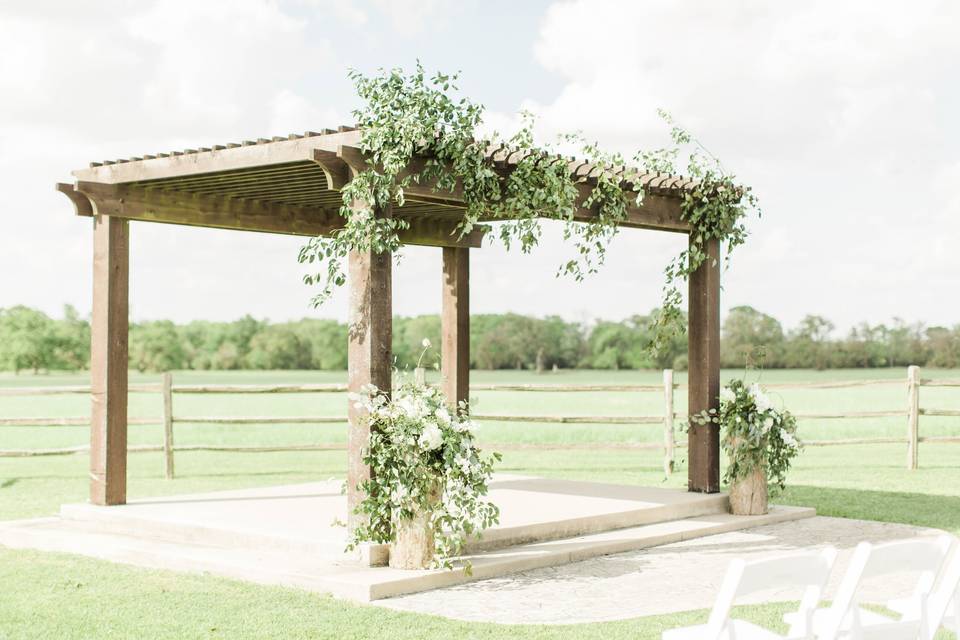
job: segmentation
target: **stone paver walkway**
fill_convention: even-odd
[[[831,544],[841,552],[826,597],[831,597],[857,543],[861,541],[882,542],[940,533],[935,530],[905,525],[824,517],[815,518],[697,539],[639,551],[607,556],[558,567],[542,569],[464,585],[378,601],[373,604],[396,609],[432,614],[464,620],[515,624],[528,623],[565,624],[613,620],[711,607],[728,563],[736,557],[757,558]],[[879,583],[865,583],[865,601],[882,602],[908,592],[915,576],[905,574]],[[800,594],[786,591],[758,595],[753,601],[799,600]]]

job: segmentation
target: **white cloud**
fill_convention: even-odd
[[[956,221],[944,224],[941,213],[956,196],[934,192],[931,178],[943,174],[956,153],[944,141],[960,137],[960,123],[945,114],[945,105],[960,103],[960,89],[954,79],[960,48],[954,29],[960,21],[960,4],[932,1],[903,4],[867,2],[745,3],[581,0],[555,3],[547,13],[533,51],[544,68],[565,78],[565,86],[552,102],[532,105],[544,133],[580,129],[607,145],[627,153],[661,144],[665,130],[654,114],[662,106],[690,128],[761,196],[765,211],[748,246],[741,249],[726,277],[725,300],[728,304],[752,303],[793,322],[807,311],[820,311],[844,324],[893,315],[944,322],[960,317],[960,302],[921,292],[957,264],[951,253],[934,250],[944,230],[959,231]]]

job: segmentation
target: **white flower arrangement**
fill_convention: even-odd
[[[369,444],[364,453],[364,463],[371,467],[371,478],[359,486],[366,496],[357,509],[357,513],[366,516],[363,523],[355,528],[348,549],[362,542],[388,543],[392,541],[396,522],[414,517],[416,513],[429,512],[435,541],[435,564],[450,567],[449,559],[460,553],[466,540],[498,522],[500,510],[485,498],[494,463],[500,460],[500,454],[484,455],[474,442],[474,424],[470,422],[466,403],[451,411],[442,392],[435,388],[406,381],[394,393],[392,398],[374,387],[368,387],[351,398],[357,408],[366,412],[371,431]]]
[[[701,424],[711,423],[718,424],[722,430],[721,443],[730,460],[725,475],[725,481],[731,483],[747,476],[760,466],[765,469],[768,483],[780,489],[785,487],[786,476],[792,461],[802,450],[802,444],[796,435],[797,427],[796,419],[789,411],[777,408],[769,396],[758,383],[748,385],[736,378],[720,390],[720,404],[719,411],[714,410],[696,417],[695,421]]]

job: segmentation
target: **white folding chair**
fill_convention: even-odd
[[[662,634],[663,640],[783,640],[787,637],[812,639],[812,616],[817,607],[837,554],[835,548],[829,547],[821,550],[798,553],[772,558],[749,561],[738,559],[731,562],[722,584],[707,624],[669,630]],[[791,587],[804,587],[804,592],[798,611],[798,621],[792,625],[788,636],[781,636],[760,626],[741,620],[730,619],[729,615],[732,607],[738,598],[758,592]]]
[[[960,542],[955,541],[952,558],[946,563],[943,570],[934,582],[933,588],[928,599],[927,613],[928,617],[927,634],[920,640],[932,640],[941,626],[953,632],[958,640],[960,640]],[[887,603],[888,608],[904,616],[912,616],[921,607],[917,597],[912,597],[893,600]]]
[[[945,535],[935,538],[920,538],[877,545],[862,542],[856,549],[830,608],[816,611],[813,616],[813,628],[819,640],[913,640],[919,637],[927,638],[929,622],[929,597],[935,576],[940,571],[951,545],[951,538]],[[912,592],[912,597],[918,605],[898,620],[894,620],[860,608],[861,581],[903,572],[918,572],[919,576]]]

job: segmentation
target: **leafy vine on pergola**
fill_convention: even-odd
[[[403,245],[399,234],[410,225],[404,218],[378,215],[374,212],[404,205],[404,191],[413,184],[432,184],[437,191],[461,190],[464,209],[458,232],[465,235],[484,221],[500,221],[498,237],[508,249],[517,244],[526,253],[539,243],[542,218],[563,221],[563,238],[573,244],[574,256],[559,266],[557,275],[568,275],[579,281],[598,270],[604,261],[607,246],[618,233],[631,199],[639,206],[645,195],[630,178],[648,172],[676,173],[680,154],[686,155],[685,173],[693,180],[682,193],[681,218],[690,225],[690,244],[665,266],[665,280],[651,348],[656,351],[684,330],[680,284],[708,259],[706,245],[713,239],[725,244],[727,256],[747,239],[746,218],[751,211],[761,212],[751,188],[738,185],[713,154],[663,112],[659,114],[670,127],[671,146],[635,153],[629,165],[623,155],[606,151],[577,133],[560,135],[555,146],[534,141],[534,116],[523,112],[519,131],[508,137],[478,135],[485,107],[457,95],[457,75],[436,74],[429,78],[420,63],[410,75],[397,68],[368,76],[352,70],[349,75],[364,106],[353,112],[361,134],[358,146],[368,159],[367,168],[357,173],[342,190],[343,227],[331,236],[311,238],[298,254],[301,263],[325,263],[325,270],[305,276],[306,284],[321,285],[313,304],[323,304],[346,281],[343,263],[350,251],[397,252]],[[580,158],[595,167],[590,175],[594,183],[585,202],[578,204],[597,212],[589,221],[574,221],[580,177],[571,174],[566,160],[556,152],[559,145],[578,147]],[[498,172],[489,157],[490,148],[506,148],[521,158],[507,175]],[[410,171],[414,159],[424,159],[420,170]]]

